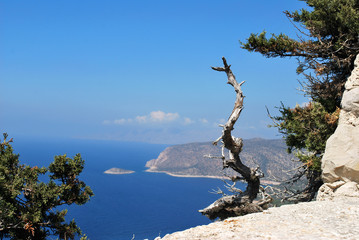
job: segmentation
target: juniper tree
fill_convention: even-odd
[[[245,43],[241,42],[242,48],[251,51],[258,52],[269,58],[282,57],[296,57],[298,60],[297,73],[302,75],[301,85],[304,92],[310,99],[311,103],[306,106],[287,107],[283,105],[279,107],[280,115],[272,118],[275,122],[274,126],[282,133],[288,147],[288,151],[297,150],[296,156],[304,163],[302,170],[290,180],[296,181],[302,174],[308,178],[308,185],[301,191],[294,193],[293,197],[297,200],[311,200],[322,183],[320,176],[320,163],[325,147],[325,142],[335,130],[339,112],[341,98],[344,90],[344,84],[354,66],[354,60],[359,51],[359,0],[302,0],[308,5],[308,9],[303,9],[292,12],[286,11],[284,13],[298,31],[297,38],[292,38],[285,34],[271,34],[269,38],[265,31],[259,34],[251,34]]]
[[[4,139],[0,146],[0,238],[7,237],[11,239],[33,239],[40,240],[52,235],[56,236],[60,239],[74,239],[75,236],[82,234],[80,229],[73,220],[68,223],[64,222],[67,210],[62,208],[58,211],[57,207],[74,204],[81,205],[87,203],[94,192],[82,181],[78,178],[84,167],[84,161],[79,153],[71,159],[65,155],[55,156],[54,161],[47,167],[30,166],[19,163],[19,155],[13,153],[13,149],[11,145],[12,139],[7,140],[7,134],[4,134]],[[51,179],[46,183],[39,180],[42,175],[48,176]],[[80,239],[86,239],[85,235]]]

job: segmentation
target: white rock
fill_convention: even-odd
[[[330,183],[326,183],[327,186],[334,190],[340,187],[346,183],[347,182],[341,181],[335,181],[337,182]]]
[[[344,92],[341,104],[342,108],[343,109],[348,112],[352,112],[357,117],[359,117],[359,87],[356,87],[351,90],[347,91],[347,90]]]
[[[346,90],[350,90],[354,88],[359,87],[359,68],[357,68],[358,64],[358,55],[357,58],[354,63],[354,68],[351,75],[348,79],[346,83],[345,84],[345,88]]]
[[[340,187],[334,192],[336,198],[337,197],[358,197],[359,199],[359,191],[358,184],[354,182],[347,182],[347,183]]]
[[[357,183],[353,182],[348,182],[338,181],[334,183],[326,183],[321,186],[318,192],[316,199],[318,201],[330,201],[334,199],[353,197],[358,198],[359,200],[359,186]]]
[[[322,178],[325,183],[332,183],[341,180],[348,182],[353,181],[359,184],[359,54],[355,61],[355,67],[345,86],[346,88],[342,100],[342,107],[337,128],[333,135],[327,141],[324,155],[322,159],[322,172],[323,170]]]
[[[326,147],[325,153],[322,160],[322,168],[323,172],[322,177],[325,182],[334,182],[339,180],[343,180],[347,182],[352,181],[359,183],[359,127],[355,127],[350,125],[339,125],[336,130],[334,134],[328,139]]]
[[[320,188],[318,191],[316,199],[318,201],[323,201],[332,200],[334,197],[334,189],[330,187],[329,187],[327,183],[324,183]]]
[[[342,198],[332,201],[317,201],[292,205],[287,205],[275,208],[270,208],[265,212],[250,214],[245,216],[232,218],[227,219],[221,222],[215,222],[208,225],[200,226],[164,236],[162,240],[241,240],[245,239],[252,240],[285,240],[289,239],[304,240],[341,240],[346,239],[351,240],[358,239],[359,233],[359,198]]]

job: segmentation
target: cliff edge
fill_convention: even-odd
[[[245,216],[230,218],[220,222],[215,222],[208,225],[199,226],[182,231],[167,235],[162,238],[159,237],[154,240],[183,240],[187,239],[196,240],[225,240],[229,239],[248,240],[264,240],[262,239],[281,240],[293,239],[300,240],[327,240],[358,239],[359,233],[359,198],[347,197],[349,198],[341,198],[330,201],[316,201],[310,202],[271,208],[263,212],[251,214]]]

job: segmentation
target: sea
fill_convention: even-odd
[[[94,195],[88,203],[80,206],[74,205],[68,207],[67,221],[74,219],[84,233],[92,240],[129,240],[152,239],[199,225],[207,224],[211,222],[208,218],[200,214],[198,210],[206,207],[221,196],[211,193],[213,189],[223,188],[223,183],[220,179],[200,178],[191,178],[173,177],[163,173],[152,173],[146,172],[145,164],[148,160],[155,159],[168,145],[115,141],[72,139],[47,139],[15,137],[13,145],[14,152],[20,154],[20,163],[35,166],[47,166],[52,162],[55,155],[67,154],[67,156],[72,157],[79,152],[85,161],[85,167],[79,178],[92,188]],[[104,174],[104,171],[114,167],[136,171],[132,174],[116,175]]]

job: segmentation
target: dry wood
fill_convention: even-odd
[[[259,212],[263,210],[271,200],[270,196],[262,192],[263,198],[259,201],[254,201],[261,189],[260,184],[260,179],[263,175],[259,168],[250,168],[244,164],[242,162],[239,155],[243,146],[243,142],[241,138],[237,138],[231,135],[232,130],[243,109],[243,104],[244,96],[241,87],[245,82],[238,83],[225,58],[222,57],[224,67],[212,67],[213,70],[227,73],[228,84],[232,85],[236,93],[236,98],[234,108],[225,125],[221,125],[222,129],[222,135],[212,143],[216,145],[220,140],[223,144],[222,152],[223,168],[230,168],[239,173],[242,177],[235,176],[230,178],[233,182],[244,179],[247,183],[247,187],[245,191],[234,195],[225,195],[200,212],[209,218],[214,219],[218,218],[223,219],[234,216],[244,215],[250,213]],[[229,149],[229,159],[226,159],[223,152],[223,148]],[[237,192],[234,188],[232,192]]]

